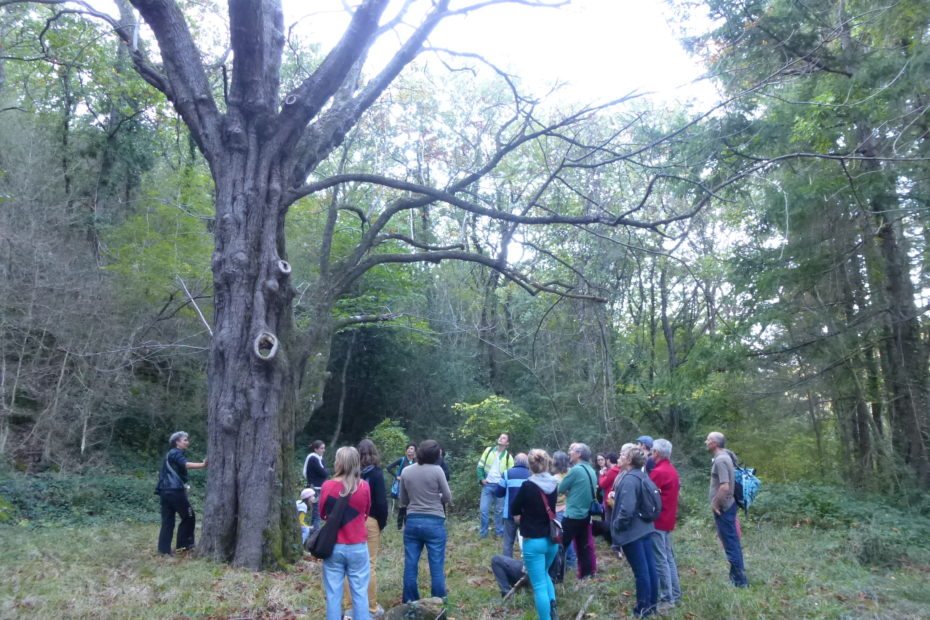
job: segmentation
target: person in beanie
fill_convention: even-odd
[[[637,438],[636,443],[646,456],[645,473],[650,473],[655,466],[655,461],[651,455],[654,441],[652,437],[648,435],[644,435]]]
[[[296,507],[298,512],[298,520],[301,531],[301,536],[302,544],[305,543],[311,532],[311,527],[307,524],[306,519],[309,508],[316,500],[316,495],[314,490],[308,487],[303,489],[296,503]]]

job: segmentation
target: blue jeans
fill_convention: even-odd
[[[503,521],[503,538],[502,555],[513,558],[513,549],[516,539],[518,530],[518,526],[513,518],[505,518]]]
[[[482,490],[480,500],[480,530],[479,534],[483,538],[487,537],[489,526],[489,513],[493,508],[495,523],[495,535],[502,536],[504,531],[502,522],[503,518],[502,511],[504,498],[496,496],[497,483],[489,483],[482,486]]]
[[[658,600],[658,579],[653,552],[652,535],[647,535],[622,546],[623,553],[631,567],[634,576],[636,587],[636,605],[634,609],[634,615],[642,617],[654,614]]]
[[[548,572],[550,566],[555,559],[559,549],[558,545],[552,542],[547,538],[524,538],[523,553],[524,562],[528,576],[532,586],[535,605],[537,614],[540,620],[551,620],[551,605],[556,599],[554,584]]]
[[[419,561],[423,547],[426,547],[431,580],[431,597],[445,598],[447,594],[445,585],[444,566],[444,558],[447,536],[444,518],[436,516],[413,513],[407,515],[404,530],[404,553],[405,557],[403,579],[403,603],[419,600],[420,596],[417,583]]]
[[[672,543],[671,532],[657,530],[652,536],[653,549],[659,582],[659,601],[676,604],[681,601],[681,592],[677,565]]]
[[[740,541],[736,526],[736,518],[738,507],[735,502],[730,508],[719,515],[714,515],[718,535],[724,547],[725,553],[730,565],[730,582],[737,587],[748,587],[748,581],[745,574],[742,550]]]
[[[323,582],[326,600],[326,620],[342,620],[343,616],[342,602],[343,592],[343,579],[348,579],[352,602],[352,620],[370,620],[368,601],[368,584],[370,576],[368,543],[342,544],[336,543],[331,557],[323,561]]]

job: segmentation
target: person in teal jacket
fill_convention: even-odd
[[[573,541],[578,558],[578,577],[582,579],[592,576],[596,573],[596,559],[591,530],[591,506],[596,497],[597,475],[590,463],[591,449],[584,443],[573,443],[569,450],[569,456],[573,466],[559,484],[558,492],[566,494],[566,503],[565,516],[562,521],[564,546],[569,546]]]

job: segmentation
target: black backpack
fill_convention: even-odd
[[[652,522],[656,520],[662,511],[662,503],[660,491],[653,481],[644,474],[638,477],[641,483],[640,494],[638,505],[638,515],[643,521]]]

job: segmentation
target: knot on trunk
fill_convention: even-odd
[[[255,356],[264,361],[271,361],[276,355],[279,346],[277,337],[273,334],[269,332],[262,332],[258,334],[253,342],[253,352]]]
[[[291,272],[291,265],[285,260],[281,259],[277,261],[277,267],[279,274],[283,277],[288,276]]]
[[[243,129],[238,119],[227,118],[226,126],[224,128],[224,138],[229,147],[234,150],[245,150],[247,146],[247,138],[246,133]]]

